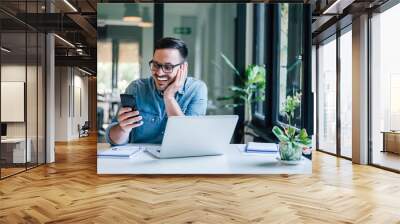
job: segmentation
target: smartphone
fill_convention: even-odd
[[[128,107],[132,108],[132,112],[133,111],[137,110],[136,103],[134,96],[129,94],[120,94],[121,102],[122,107]]]

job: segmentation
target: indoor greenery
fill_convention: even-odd
[[[273,127],[272,131],[279,140],[280,144],[279,151],[281,160],[292,161],[301,159],[303,149],[311,147],[311,139],[309,138],[306,129],[301,129],[297,134],[296,129],[293,125],[294,113],[296,109],[300,106],[301,100],[301,93],[297,93],[292,96],[288,95],[283,103],[283,108],[281,114],[287,118],[288,124],[282,129],[276,126]]]
[[[230,108],[231,108],[245,105],[245,123],[249,123],[252,118],[252,103],[262,101],[265,99],[266,72],[265,65],[258,65],[250,64],[246,67],[245,71],[242,75],[238,70],[233,64],[225,55],[221,53],[221,56],[227,66],[233,70],[234,74],[238,77],[239,81],[237,85],[230,86],[229,89],[231,93],[229,96],[223,96],[216,99],[220,101],[224,101],[233,100],[233,103],[229,103],[224,106]]]

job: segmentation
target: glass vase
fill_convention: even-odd
[[[287,142],[280,142],[279,147],[279,149],[280,159],[286,161],[297,161],[301,160],[302,154],[302,148],[294,145]]]

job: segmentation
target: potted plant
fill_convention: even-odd
[[[287,96],[285,101],[283,104],[283,109],[280,113],[285,116],[289,124],[281,128],[274,126],[272,131],[279,140],[279,150],[280,160],[285,161],[301,161],[303,149],[308,149],[311,145],[311,140],[308,135],[306,129],[301,129],[297,134],[296,129],[293,125],[294,113],[296,109],[300,106],[301,100],[301,93],[298,93],[293,96]]]
[[[236,85],[230,86],[229,89],[232,94],[228,96],[218,97],[217,100],[222,101],[232,100],[236,100],[240,103],[229,103],[225,105],[225,107],[232,108],[244,105],[245,111],[245,116],[244,123],[247,124],[251,122],[252,118],[252,103],[261,101],[265,100],[266,70],[264,65],[258,65],[250,64],[246,67],[245,71],[242,75],[225,55],[221,53],[221,56],[226,64],[234,71],[234,74],[238,76],[240,82]]]

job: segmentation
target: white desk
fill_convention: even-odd
[[[97,173],[100,174],[311,174],[312,170],[312,161],[306,158],[296,165],[286,165],[277,161],[273,155],[248,155],[242,153],[244,145],[231,145],[224,150],[224,155],[218,156],[191,157],[185,158],[158,159],[150,155],[146,152],[140,152],[132,158],[113,158],[97,157]],[[105,150],[110,145],[103,143],[97,144],[98,150]]]
[[[27,138],[27,144],[25,144],[25,138],[8,138],[8,137],[4,139],[1,139],[1,144],[8,145],[14,145],[13,149],[12,150],[12,156],[13,158],[12,163],[25,163],[26,157],[28,162],[32,161],[31,160],[31,145],[32,143],[30,138]],[[26,150],[25,152],[25,145],[27,145]]]

